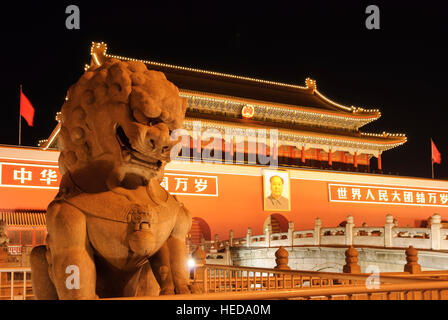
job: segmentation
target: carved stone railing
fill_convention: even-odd
[[[317,237],[315,237],[315,233],[314,235],[315,230],[305,230],[301,231],[293,231],[292,234],[293,239],[291,239],[292,243],[298,245],[296,244],[305,245],[314,245],[317,241]]]
[[[361,227],[359,228],[353,228],[354,234],[354,236],[357,236],[361,237],[365,236],[369,237],[373,236],[378,237],[384,237],[384,228],[382,227]]]
[[[385,244],[385,240],[384,233],[385,227],[361,227],[359,228],[353,228],[353,232],[354,242],[357,245],[384,246]]]
[[[345,230],[346,232],[345,228],[339,227],[335,227],[337,228],[322,228],[321,231],[321,239],[320,244],[325,245],[330,244],[341,245],[345,245],[346,241]]]
[[[431,218],[431,223],[429,228],[398,227],[392,215],[387,215],[385,226],[369,226],[355,227],[353,215],[348,216],[345,226],[331,227],[322,227],[321,219],[316,218],[314,229],[306,230],[294,230],[294,222],[289,222],[289,231],[280,233],[272,233],[270,227],[266,228],[265,233],[261,235],[252,235],[252,229],[249,228],[245,238],[233,238],[233,232],[228,240],[224,242],[232,247],[266,247],[320,245],[351,245],[370,246],[392,248],[406,248],[411,245],[416,248],[422,249],[443,250],[448,250],[448,229],[442,229],[441,216],[435,213]]]
[[[266,239],[265,235],[260,235],[256,236],[252,236],[250,241],[250,245],[251,247],[256,246],[265,246],[266,240]]]
[[[441,250],[448,250],[448,229],[443,229],[440,215],[434,214],[430,220],[430,227],[424,228],[398,227],[397,222],[392,215],[386,215],[386,222],[384,226],[364,226],[355,227],[354,217],[349,215],[344,226],[322,228],[322,219],[316,218],[314,229],[300,230],[295,230],[293,221],[289,222],[288,232],[273,233],[270,224],[266,228],[264,234],[258,235],[252,235],[252,229],[248,228],[246,236],[242,238],[235,238],[231,229],[228,240],[220,241],[217,234],[214,240],[207,241],[203,239],[200,245],[207,254],[207,263],[214,264],[232,264],[230,248],[258,248],[302,246],[366,246],[390,248],[407,248],[411,246],[418,249]],[[195,246],[190,246],[190,253],[194,250]]]

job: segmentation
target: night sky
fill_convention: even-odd
[[[189,3],[137,1],[59,1],[55,3],[47,1],[24,1],[1,9],[0,28],[2,42],[1,59],[2,64],[1,91],[0,144],[18,144],[19,85],[23,84],[23,90],[36,109],[35,126],[30,128],[22,119],[22,145],[36,146],[38,141],[48,137],[56,124],[55,115],[62,106],[67,88],[83,74],[84,65],[90,61],[89,50],[92,41],[103,41],[108,43],[108,53],[131,57],[294,84],[303,85],[307,76],[317,80],[318,90],[331,99],[342,104],[382,110],[382,118],[361,128],[365,132],[407,133],[408,143],[383,153],[383,170],[387,173],[431,178],[431,159],[430,138],[432,137],[442,155],[442,165],[435,164],[435,178],[448,179],[448,145],[446,113],[447,104],[448,13],[442,6],[443,1],[368,1],[294,1],[294,5],[280,1],[252,2],[210,1]],[[80,7],[80,30],[69,30],[65,28],[66,8],[70,3]],[[376,4],[380,10],[380,30],[368,30],[365,26],[366,6]]]

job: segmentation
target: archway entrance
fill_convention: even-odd
[[[200,244],[202,242],[201,241],[202,236],[205,240],[210,241],[211,239],[211,233],[210,228],[206,221],[200,218],[196,217],[195,216],[192,220],[192,224],[191,228],[190,233],[191,244],[196,245]]]
[[[288,221],[283,215],[279,214],[271,214],[265,221],[263,227],[263,232],[269,224],[271,225],[272,233],[280,233],[287,232],[289,227],[289,223]]]

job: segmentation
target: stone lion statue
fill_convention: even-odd
[[[164,168],[170,160],[170,153],[176,142],[169,137],[172,131],[182,127],[186,109],[186,100],[180,97],[177,87],[167,80],[163,72],[149,71],[143,63],[134,61],[124,62],[110,58],[102,66],[90,68],[69,90],[61,112],[60,151],[59,166],[63,176],[58,194],[47,209],[47,245],[34,248],[30,256],[34,291],[37,299],[93,299],[107,297],[188,293],[193,290],[188,285],[187,255],[185,241],[191,226],[191,216],[185,207],[160,186]]]

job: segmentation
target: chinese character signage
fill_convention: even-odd
[[[54,165],[22,164],[10,163],[0,163],[1,170],[0,171],[0,186],[9,187],[39,188],[50,189],[58,189],[61,177],[58,166]]]
[[[211,196],[218,196],[218,178],[215,176],[191,175],[187,174],[183,174],[165,173],[161,183],[161,186],[172,194],[179,195],[188,195]]]
[[[62,177],[60,173],[57,165],[24,164],[0,162],[0,187],[38,188],[43,189],[59,189],[59,185]],[[218,180],[217,176],[194,175],[186,174],[165,173],[160,185],[172,194],[179,195],[218,196]]]
[[[429,206],[448,207],[448,190],[434,190],[419,188],[385,187],[375,186],[355,185],[329,184],[329,202],[336,202],[366,203],[385,204],[411,205],[420,206]]]

